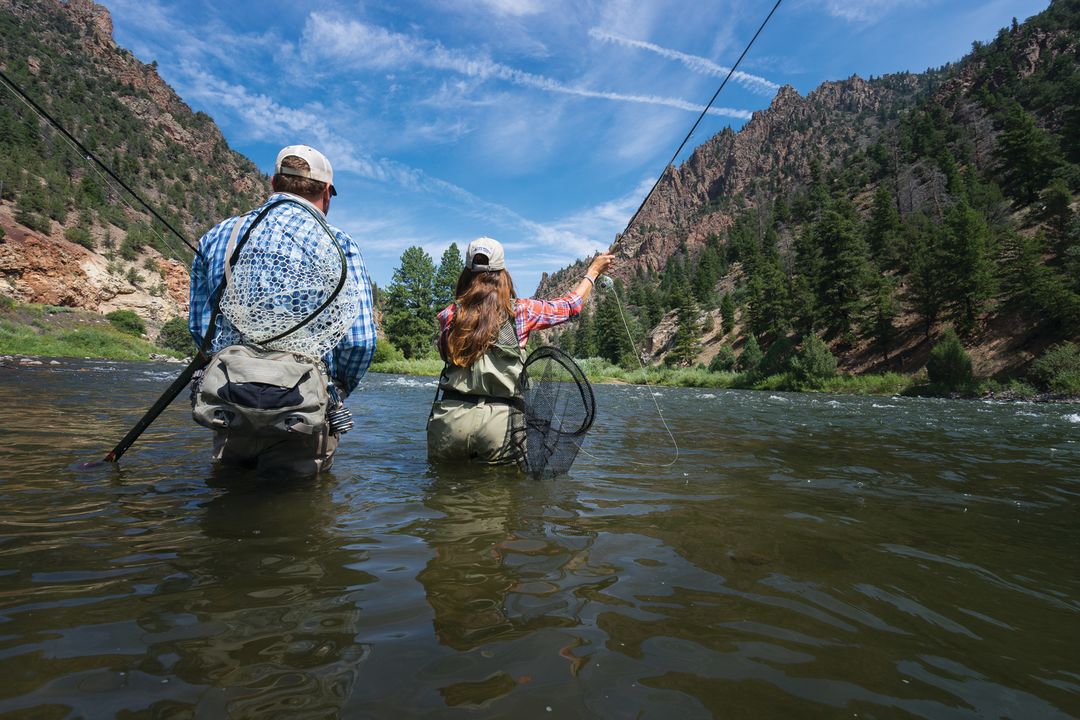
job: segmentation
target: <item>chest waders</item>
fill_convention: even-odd
[[[438,388],[427,425],[428,460],[464,460],[498,465],[519,464],[523,462],[525,433],[521,398],[517,385],[524,366],[525,354],[520,347],[513,320],[508,317],[500,328],[497,340],[480,359],[467,368],[458,367],[447,362],[440,376]]]

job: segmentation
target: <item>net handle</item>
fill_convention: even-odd
[[[232,278],[232,268],[238,260],[241,250],[247,242],[254,228],[265,219],[271,210],[283,204],[293,204],[308,212],[319,224],[330,238],[338,254],[341,265],[341,273],[336,287],[322,304],[300,322],[285,331],[267,339],[252,339],[255,344],[266,345],[281,339],[295,332],[309,323],[324,311],[339,295],[347,280],[348,269],[346,255],[337,238],[322,216],[313,208],[292,198],[281,198],[263,208],[246,230],[233,250],[234,241],[239,227],[239,219],[231,236],[226,250],[225,277],[218,300],[218,304]]]

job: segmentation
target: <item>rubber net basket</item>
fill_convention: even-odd
[[[593,391],[583,372],[568,355],[554,347],[544,346],[534,351],[526,360],[519,381],[520,395],[523,401],[524,447],[522,451],[522,462],[525,471],[535,479],[545,479],[568,473],[594,420],[596,407]]]
[[[359,311],[362,290],[348,275],[342,249],[329,228],[298,207],[287,205],[269,214],[251,233],[231,269],[231,277],[221,298],[220,310],[246,341],[268,349],[292,352],[312,357],[324,356],[345,336]]]

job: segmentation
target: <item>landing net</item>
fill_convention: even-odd
[[[596,407],[593,391],[583,372],[569,356],[556,348],[545,346],[536,350],[526,359],[523,372],[519,380],[519,390],[524,403],[525,444],[524,453],[525,471],[535,479],[553,478],[569,471],[594,420]]]
[[[361,294],[358,284],[348,276],[344,253],[329,227],[309,209],[296,203],[288,204],[263,218],[262,226],[252,230],[231,267],[231,275],[221,298],[220,310],[247,342],[271,349],[298,353],[319,358],[337,345],[359,313]],[[292,213],[310,213],[311,217],[295,218]],[[311,223],[319,223],[323,228],[312,231]]]

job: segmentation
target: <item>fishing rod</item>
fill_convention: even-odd
[[[719,95],[783,1],[777,0],[774,5],[736,61],[732,66],[709,101],[702,110],[698,117],[672,156],[627,224],[624,230],[618,237],[626,236],[630,229],[664,177],[674,165],[676,160]],[[635,346],[633,338],[622,302],[614,287],[614,281],[606,275],[601,275],[598,279],[600,289],[610,290],[618,302],[621,318],[635,356],[641,368],[646,387],[651,389],[645,364]],[[678,444],[663,414],[655,393],[650,392],[658,415],[675,449],[675,457],[670,462],[663,464],[641,463],[630,460],[631,464],[653,467],[669,467],[678,461],[680,452]]]
[[[783,1],[777,0],[774,5],[723,80],[712,97],[700,113],[697,119],[660,174],[620,235],[625,235],[629,230],[669,169],[673,166],[678,156],[684,148],[711,107],[755,42]]]
[[[101,168],[117,183],[141,204],[145,210],[160,222],[201,259],[202,256],[198,248],[193,245],[175,228],[105,163],[91,151],[31,97],[13,80],[0,69],[0,79],[7,88],[26,104],[40,117],[45,120],[56,129],[87,159],[91,160]]]

